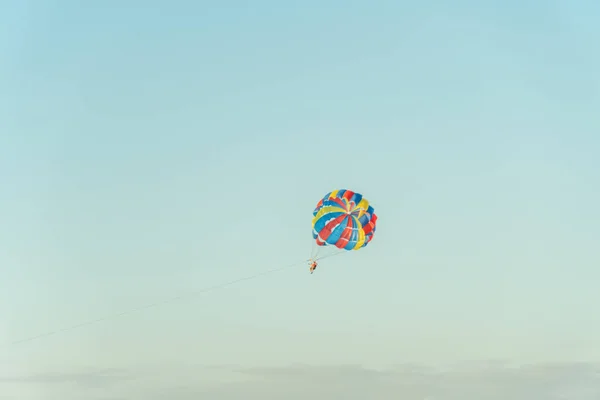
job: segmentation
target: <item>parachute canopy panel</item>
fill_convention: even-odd
[[[377,217],[372,206],[361,194],[345,189],[338,189],[327,194],[318,202],[313,212],[312,234],[318,246],[333,246],[345,250],[358,250],[366,246],[372,240],[376,227]]]

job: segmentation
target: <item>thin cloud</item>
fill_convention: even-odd
[[[402,398],[408,400],[505,400],[509,398],[513,400],[597,400],[600,396],[600,366],[593,364],[549,364],[516,366],[500,363],[487,363],[476,365],[461,365],[450,368],[438,369],[425,366],[408,365],[382,371],[356,366],[321,367],[296,365],[282,368],[253,368],[241,370],[256,378],[250,381],[193,391],[193,387],[187,388],[187,397],[182,390],[182,400],[190,400],[195,397],[228,400],[257,397],[266,400],[285,398],[292,400],[309,398],[316,399],[368,399],[378,400]]]
[[[7,383],[40,384],[73,384],[86,387],[103,387],[124,381],[133,379],[133,377],[124,373],[124,371],[116,369],[89,369],[75,372],[71,372],[53,373],[49,372],[26,375],[6,376],[0,376],[0,384]]]
[[[10,383],[25,388],[36,383],[44,383],[46,388],[53,386],[52,397],[66,400],[124,398],[131,400],[195,400],[203,398],[218,400],[238,400],[258,397],[263,400],[304,400],[308,397],[314,400],[387,400],[391,399],[420,400],[598,400],[600,396],[600,365],[589,363],[538,364],[517,366],[501,362],[488,362],[461,364],[448,367],[407,364],[383,370],[356,365],[318,366],[298,364],[276,368],[246,368],[233,366],[177,368],[165,365],[156,375],[138,371],[100,370],[58,374],[41,374],[24,377],[5,377],[0,380],[0,394],[4,384]],[[59,383],[71,383],[63,393],[59,389]],[[37,400],[49,397],[20,397],[24,400]],[[15,385],[13,393],[18,393]]]

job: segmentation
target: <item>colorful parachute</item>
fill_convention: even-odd
[[[318,246],[334,246],[343,250],[358,250],[366,246],[372,240],[376,227],[377,217],[374,213],[374,209],[362,195],[346,189],[339,189],[329,193],[318,202],[313,212],[312,231],[313,238]]]

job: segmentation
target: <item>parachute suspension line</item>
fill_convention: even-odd
[[[324,248],[328,247],[330,246],[319,246],[313,238],[312,242],[312,246],[310,260],[316,261],[317,260],[322,258],[324,256],[320,256],[324,250]]]
[[[316,260],[321,258],[323,257],[319,257],[320,254],[330,246],[320,246],[316,243],[316,239],[312,239],[311,248],[311,253],[309,261],[310,260]]]
[[[313,240],[315,239],[311,240],[311,247],[310,256],[309,260],[314,260],[318,254],[320,249],[315,240]]]
[[[346,253],[348,252],[348,250],[340,249],[336,247],[331,245],[321,246],[317,245],[314,240],[313,242],[311,256],[308,261],[317,261],[331,257]]]
[[[330,254],[324,255],[315,259],[316,261],[336,256],[349,252],[341,249],[338,249],[338,251],[332,254]]]
[[[323,249],[323,246],[319,246],[314,239],[312,242],[312,244],[311,259],[314,260],[318,258],[318,257],[321,253]]]

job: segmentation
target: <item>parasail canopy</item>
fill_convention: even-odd
[[[360,194],[347,189],[338,189],[327,194],[318,202],[313,212],[312,229],[313,238],[318,246],[333,246],[345,250],[358,250],[366,246],[373,238],[376,227],[377,216],[369,202]]]

